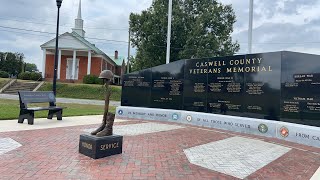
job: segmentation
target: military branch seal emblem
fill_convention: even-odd
[[[54,94],[52,93],[49,94],[49,99],[52,100],[56,99],[55,98]]]
[[[122,115],[123,113],[122,109],[121,111],[120,109],[118,112],[119,115]]]
[[[266,133],[268,130],[268,126],[264,124],[260,124],[258,127],[259,132],[264,133]]]
[[[189,123],[190,122],[192,121],[192,116],[188,115],[187,114],[186,119]]]
[[[178,120],[179,119],[179,115],[175,113],[172,115],[172,119],[174,120]]]
[[[284,127],[281,127],[279,131],[280,131],[280,135],[285,138],[289,135],[289,131],[288,128],[287,128],[283,126]]]

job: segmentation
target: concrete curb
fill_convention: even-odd
[[[116,110],[116,118],[121,119],[130,118],[128,119],[149,120],[154,120],[168,122],[172,122],[197,126],[210,128],[221,129],[236,132],[261,136],[274,138],[306,145],[320,148],[320,127],[309,126],[279,121],[268,120],[233,116],[195,112],[179,110],[162,109],[152,108],[132,107],[122,106],[118,106]]]

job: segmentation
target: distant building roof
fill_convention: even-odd
[[[107,59],[112,62],[114,62],[115,65],[118,65],[113,59],[108,56],[102,51],[94,45],[92,44],[84,38],[80,36],[80,35],[75,32],[69,33],[70,32],[65,32],[67,33],[62,34],[57,38],[59,38],[59,42],[61,42],[61,38],[63,40],[67,39],[70,43],[71,39],[68,39],[67,36],[71,36],[77,40],[86,47],[86,49],[94,51],[96,54],[101,55],[106,59]],[[42,48],[55,48],[55,38],[45,43],[40,46]],[[62,43],[64,42],[60,43],[59,44],[59,48],[75,48],[76,47],[69,47],[69,45],[66,44],[68,43]],[[64,47],[64,45],[66,45],[68,46]],[[73,42],[72,44],[74,44]]]
[[[103,56],[104,58],[105,59],[109,61],[115,65],[118,65],[118,63],[108,56],[102,51],[93,44],[92,44],[84,38],[85,34],[85,32],[83,29],[83,21],[81,15],[81,0],[79,0],[78,15],[76,19],[75,20],[75,25],[73,29],[72,27],[72,33],[67,32],[62,34],[58,36],[59,44],[59,49],[69,49],[84,50],[88,50],[92,51],[96,54]],[[45,43],[40,46],[42,49],[54,49],[55,47],[55,42],[56,38],[53,39]]]
[[[124,56],[118,56],[118,59],[115,59],[115,56],[109,56],[112,60],[113,61],[119,66],[121,66],[123,62],[123,59],[126,63],[126,57]]]

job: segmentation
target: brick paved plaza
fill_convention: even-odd
[[[95,160],[78,153],[79,135],[88,132],[93,128],[97,127],[97,124],[71,126],[43,129],[0,132],[0,179],[107,179],[213,179],[252,179],[285,180],[294,179],[309,180],[315,173],[320,165],[320,149],[279,140],[224,131],[170,123],[131,120],[129,121],[116,121],[113,132],[124,136],[123,149],[123,154]]]

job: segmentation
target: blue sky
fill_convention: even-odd
[[[265,0],[254,0],[253,47],[253,52],[265,52],[287,50],[317,54],[320,54],[320,0],[279,0],[275,1]],[[55,37],[56,7],[55,0],[35,0],[31,1],[21,0],[7,1],[9,0],[0,0],[0,51],[20,52],[25,54],[25,61],[35,63],[41,71],[42,51],[40,45]],[[82,0],[82,16],[87,37],[106,39],[101,41],[97,40],[87,39],[109,55],[113,55],[114,51],[118,50],[120,55],[127,56],[127,44],[107,41],[107,40],[128,41],[128,20],[130,12],[140,12],[150,7],[153,0]],[[249,0],[218,0],[225,4],[232,4],[237,16],[237,21],[234,27],[233,40],[239,42],[241,47],[239,53],[247,53],[247,48],[248,10]],[[60,33],[71,32],[77,12],[79,0],[64,0],[61,9]],[[54,34],[42,33],[18,30],[13,28],[27,29],[37,31],[49,32]],[[133,48],[131,53],[135,53]],[[6,27],[11,27],[11,29],[5,28]]]

